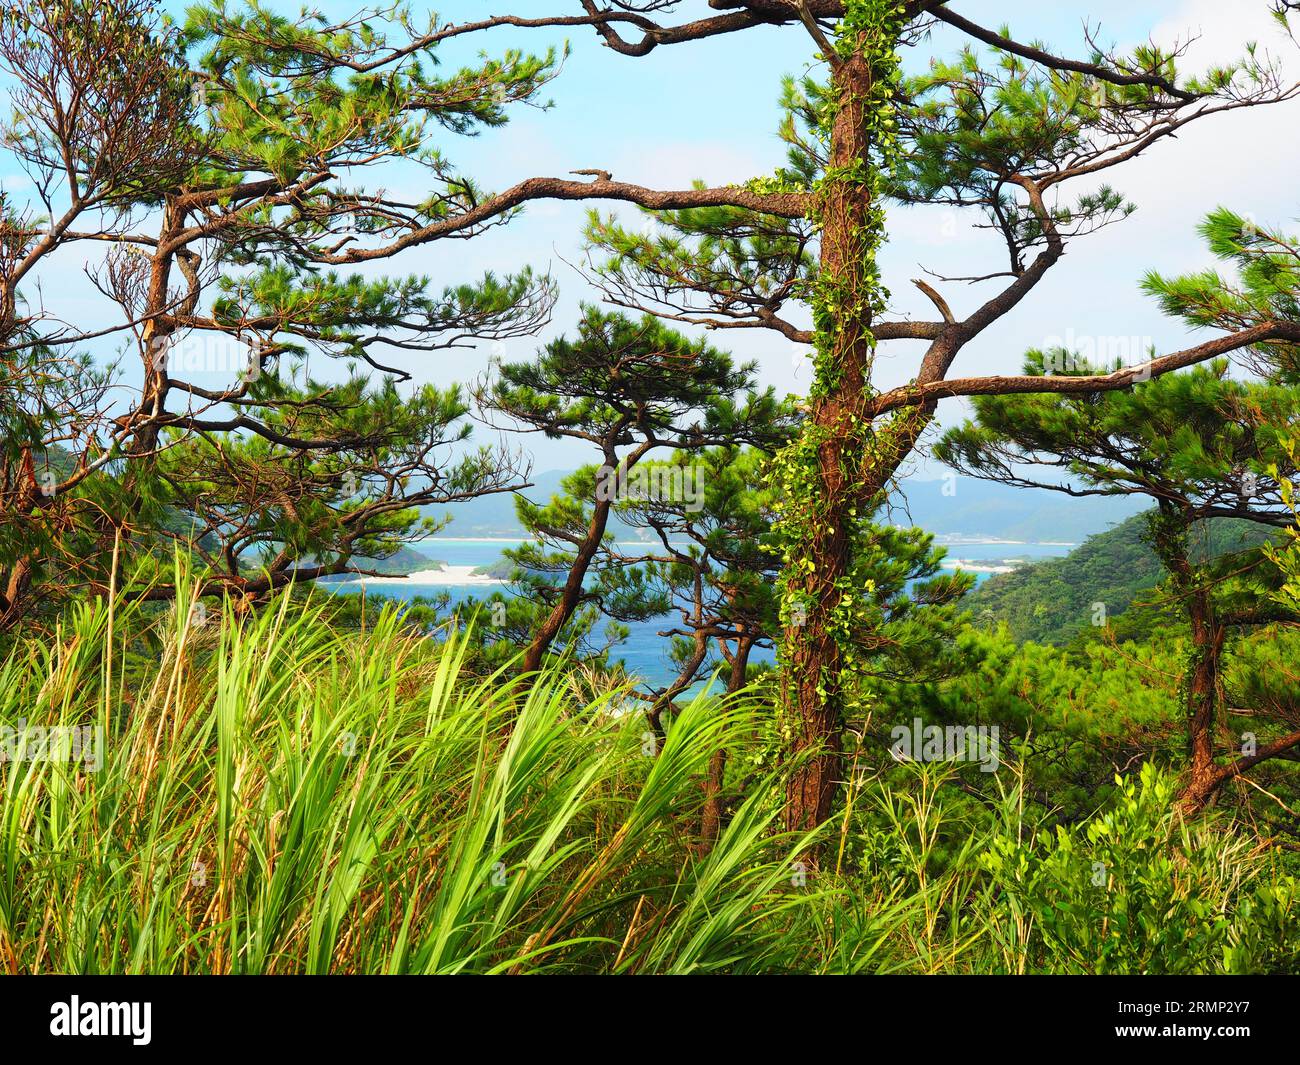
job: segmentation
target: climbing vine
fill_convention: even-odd
[[[832,692],[841,693],[843,711],[857,704],[862,658],[855,637],[865,623],[873,582],[862,564],[862,543],[881,488],[870,475],[893,444],[894,425],[883,431],[866,414],[872,397],[871,374],[876,345],[871,326],[889,299],[876,258],[886,236],[883,193],[899,152],[896,111],[899,70],[898,40],[905,22],[905,8],[893,0],[849,0],[832,46],[832,90],[817,103],[814,133],[826,147],[827,165],[813,190],[811,221],[819,227],[823,244],[820,270],[808,281],[805,297],[812,309],[814,326],[813,381],[808,399],[811,414],[801,435],[777,457],[775,467],[783,492],[777,520],[784,568],[782,656],[788,668],[795,659],[799,640],[807,638],[806,621],[812,615],[840,652],[838,666],[822,666],[816,687],[818,704],[824,704]],[[835,575],[818,571],[825,545],[833,540],[848,558],[847,567]],[[841,114],[851,107],[852,142],[863,148],[845,159]],[[785,669],[787,687],[795,680],[795,670]]]

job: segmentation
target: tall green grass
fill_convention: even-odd
[[[363,633],[339,631],[289,597],[249,618],[227,614],[197,626],[195,604],[184,596],[169,614],[151,619],[124,604],[82,603],[48,640],[20,645],[0,671],[0,720],[47,726],[96,722],[107,736],[101,768],[42,759],[4,765],[0,844],[0,967],[25,972],[663,972],[779,969],[789,957],[783,938],[802,908],[820,903],[817,889],[793,889],[790,868],[804,842],[774,832],[775,808],[757,786],[709,852],[692,844],[708,758],[717,745],[743,742],[749,710],[702,696],[679,715],[661,748],[648,755],[640,718],[616,713],[615,696],[576,706],[566,677],[556,671],[527,684],[505,671],[474,679],[463,672],[467,645],[454,634],[441,644],[405,633],[391,611]]]
[[[580,701],[562,667],[525,681],[509,670],[474,676],[464,636],[433,640],[406,632],[397,613],[382,612],[363,633],[333,627],[319,605],[286,595],[257,613],[202,618],[191,589],[165,611],[120,602],[80,602],[50,635],[18,642],[0,669],[0,722],[12,727],[97,725],[105,737],[101,766],[29,757],[0,766],[0,971],[30,973],[589,973],[1042,971],[1064,958],[1073,971],[1087,970],[1088,937],[1042,937],[1042,921],[1063,859],[1037,857],[1010,792],[1006,821],[975,819],[939,767],[919,768],[913,786],[889,789],[874,781],[849,789],[850,805],[819,841],[779,832],[780,778],[738,771],[729,783],[730,815],[718,839],[705,847],[698,830],[709,758],[720,745],[743,756],[772,712],[759,701],[700,695],[677,715],[660,743],[616,690]],[[1289,928],[1291,903],[1275,896],[1260,902],[1267,919]],[[838,862],[811,867],[808,848],[815,842]]]

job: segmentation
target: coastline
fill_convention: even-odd
[[[989,564],[977,561],[954,559],[945,559],[939,568],[945,570],[963,570],[968,572],[994,574],[1001,574],[1013,572],[1017,566]]]
[[[462,587],[473,586],[503,586],[507,581],[472,572],[478,567],[467,565],[448,565],[440,570],[420,570],[404,576],[378,576],[360,575],[351,580],[331,582],[341,586],[366,585],[413,585]]]
[[[478,567],[466,565],[449,565],[441,570],[420,570],[404,576],[380,576],[360,575],[348,580],[329,582],[334,585],[343,587],[356,586],[416,585],[435,587],[482,587],[505,586],[507,581],[472,572]],[[962,570],[976,573],[999,574],[1012,572],[1016,567],[1005,565],[997,565],[961,559],[945,559],[940,568],[949,571]]]

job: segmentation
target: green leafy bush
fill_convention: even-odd
[[[1023,941],[1028,971],[1083,974],[1197,974],[1294,968],[1300,959],[1294,881],[1285,878],[1274,884],[1256,884],[1262,865],[1249,843],[1209,821],[1186,825],[1173,805],[1175,780],[1148,763],[1137,780],[1120,778],[1114,806],[1077,828],[1060,827],[1025,838],[1012,831],[995,837],[984,862],[999,887],[1000,926],[1027,929]]]

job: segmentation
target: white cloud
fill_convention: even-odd
[[[1226,65],[1241,57],[1245,42],[1256,42],[1262,50],[1275,57],[1293,79],[1300,67],[1295,46],[1271,15],[1269,5],[1263,0],[1186,0],[1174,14],[1161,20],[1152,31],[1152,39],[1168,47],[1176,41],[1189,42],[1183,66],[1186,71],[1217,64]]]

